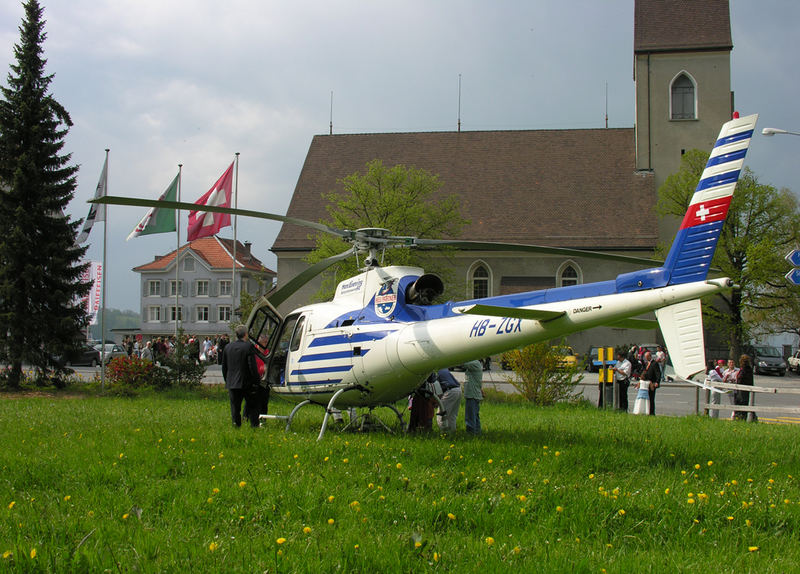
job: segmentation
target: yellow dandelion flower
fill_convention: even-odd
[[[734,517],[732,516],[728,516],[727,519],[729,521],[733,521],[734,519]]]
[[[345,458],[341,461],[346,464],[349,462],[349,459],[347,458]]]
[[[688,498],[687,503],[688,504],[693,504],[695,503],[695,499],[693,498]]]
[[[436,552],[433,553],[433,558],[434,562],[438,562],[439,560],[439,554]]]
[[[30,552],[30,558],[33,559],[36,557],[37,553],[36,548],[32,548]]]
[[[354,547],[355,550],[358,550],[359,548],[359,544],[355,544]]]
[[[559,513],[563,512],[563,507],[559,506],[556,507],[556,512],[560,512]]]
[[[519,495],[518,496],[518,500],[522,502],[526,501],[527,497],[523,494]]]
[[[493,459],[488,459],[488,464],[492,464],[493,463]]]
[[[402,464],[398,462],[396,465],[396,467],[398,470],[402,469]]]
[[[510,476],[511,475],[513,474],[513,470],[512,469],[508,469],[506,472],[506,474]]]
[[[748,549],[749,552],[755,552],[759,550],[759,547],[757,546],[749,546]]]
[[[11,501],[8,505],[8,509],[13,509],[16,503],[15,501]]]
[[[416,549],[422,546],[422,543],[419,541],[415,541],[414,545]]]
[[[668,488],[666,488],[664,492],[665,492],[666,495],[669,495],[670,493],[670,489]]]
[[[281,549],[279,549],[276,554],[279,556],[282,556],[283,554],[283,550]]]
[[[624,516],[626,513],[624,509],[620,509],[618,512],[618,513],[620,516]]]
[[[456,518],[456,516],[454,514],[450,513],[448,513],[447,516],[450,520],[455,520]]]
[[[71,495],[66,495],[63,500],[65,501],[69,501],[71,499]]]
[[[284,544],[286,542],[286,538],[282,537],[279,537],[276,541],[277,544],[280,545]]]
[[[589,479],[593,479],[595,478],[595,474],[594,473],[590,473],[592,474],[589,474]]]
[[[709,466],[709,467],[713,465],[713,460],[709,460],[708,462],[707,460],[707,466]]]
[[[240,488],[244,488],[247,484],[246,481],[240,481],[238,484],[238,485]]]
[[[354,509],[358,508],[360,504],[357,500],[350,502],[350,507]]]
[[[209,504],[213,503],[213,499],[214,498],[210,497],[207,499],[207,503]]]
[[[747,527],[751,527],[752,525],[752,521],[750,519],[746,519],[745,523]]]
[[[329,457],[327,456],[325,457],[324,457],[323,461],[325,462],[329,461]]]
[[[487,537],[484,541],[488,544],[486,545],[492,546],[495,542],[494,538],[492,537]]]
[[[790,500],[791,499],[786,498],[788,499],[784,499],[784,504],[788,504],[787,505],[791,503]]]
[[[329,525],[333,525],[335,522],[336,521],[332,518],[329,518],[327,521],[327,522]]]
[[[694,466],[695,470],[699,470],[701,468],[700,464],[695,464]]]
[[[514,554],[518,554],[521,552],[521,548],[519,546],[515,546],[512,551]]]
[[[90,510],[87,514],[87,516],[91,518],[92,517],[94,517],[95,512]]]
[[[217,550],[219,546],[216,542],[211,542],[208,547],[209,551],[213,552]]]
[[[735,480],[731,480],[731,484],[735,486],[738,485],[738,481],[734,479]]]
[[[298,459],[299,457],[299,455],[298,454],[294,454],[293,457],[294,459]]]
[[[686,471],[685,470],[681,470],[681,475],[686,475]]]
[[[119,455],[119,459],[122,459],[124,457],[124,453],[120,453]]]
[[[5,550],[3,554],[3,559],[6,559],[12,556],[12,552],[8,550]]]
[[[374,488],[374,484],[373,483],[369,483],[368,486],[369,489],[373,489]]]
[[[129,516],[129,515],[130,514],[126,513],[122,515],[122,519],[126,521]]]
[[[333,501],[335,497],[332,495],[330,495],[327,500],[328,500],[329,503]]]

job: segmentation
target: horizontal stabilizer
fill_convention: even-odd
[[[553,320],[565,315],[566,311],[557,311],[497,306],[478,304],[471,305],[454,309],[454,310],[463,314],[482,315],[488,316],[507,317],[536,320],[542,322]]]
[[[624,328],[646,330],[652,330],[658,328],[658,321],[646,319],[627,318],[605,325],[606,326],[616,328]]]

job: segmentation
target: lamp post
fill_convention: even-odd
[[[772,136],[776,134],[780,134],[800,136],[800,132],[796,132],[775,128],[763,128],[762,135],[767,136]]]

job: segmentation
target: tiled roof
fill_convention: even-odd
[[[733,46],[731,36],[729,0],[636,0],[634,22],[634,52],[639,53],[671,51],[702,50],[730,50]]]
[[[337,181],[355,172],[364,173],[366,162],[380,158],[387,167],[399,164],[425,169],[439,176],[443,195],[459,194],[463,215],[472,222],[464,228],[461,238],[479,241],[496,241],[594,249],[653,249],[657,242],[657,220],[653,210],[656,194],[652,172],[635,172],[634,129],[615,129],[508,131],[326,135],[314,136],[288,210],[288,216],[317,221],[328,219],[321,195],[342,188]],[[314,248],[307,229],[284,223],[272,248],[276,252]]]
[[[203,261],[212,269],[231,269],[233,260],[233,240],[213,236],[195,240],[180,247],[182,260],[187,247],[191,253]],[[261,262],[251,254],[249,250],[238,240],[236,254],[237,268],[270,273],[275,273],[263,266]],[[132,270],[137,272],[166,270],[171,266],[176,254],[176,249],[163,256],[156,256],[152,262],[136,267]]]

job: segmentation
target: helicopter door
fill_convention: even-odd
[[[288,316],[273,337],[271,341],[272,350],[269,355],[269,362],[267,368],[267,380],[270,386],[282,386],[286,385],[286,371],[292,367],[291,361],[289,359],[292,350],[297,350],[299,346],[304,322],[304,318],[297,314]],[[298,337],[293,338],[295,331],[298,331]],[[297,347],[292,349],[292,343],[296,343]],[[297,355],[294,361],[297,362]]]

